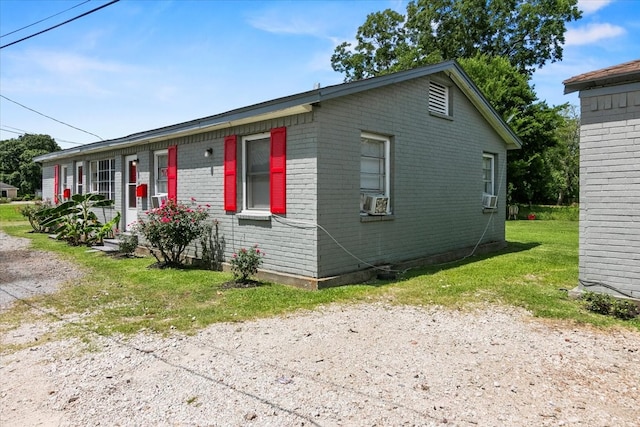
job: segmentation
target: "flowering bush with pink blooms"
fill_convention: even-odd
[[[256,274],[263,260],[264,252],[259,249],[257,244],[248,249],[242,248],[237,252],[233,254],[230,262],[231,266],[231,270],[234,276],[234,281],[241,283],[246,283],[252,275]]]
[[[162,266],[182,266],[184,261],[183,254],[188,245],[202,234],[206,225],[205,221],[209,217],[205,207],[195,204],[195,199],[191,198],[192,205],[185,205],[170,199],[157,208],[145,212],[148,216],[144,219],[138,220],[134,227],[135,232],[145,237],[147,247]]]

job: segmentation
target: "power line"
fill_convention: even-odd
[[[25,133],[23,132],[13,131],[8,129],[2,128],[0,128],[0,131],[12,133],[21,135]]]
[[[56,25],[23,38],[7,44],[0,46],[0,49],[13,45],[31,38],[59,27],[68,23],[95,12],[99,10],[115,3],[120,0],[113,0],[110,2],[105,4],[91,10],[68,20]]]
[[[28,110],[57,122],[72,128],[96,137],[104,142],[104,139],[99,136],[95,134],[74,126],[54,118],[28,107],[1,94],[0,93],[0,97],[7,100]]]
[[[60,12],[43,19],[40,20],[31,24],[12,31],[2,35],[0,35],[0,38],[10,35],[30,27],[38,24],[44,21],[64,13],[70,10],[71,10],[91,1],[92,0],[85,0],[85,1],[79,4]]]
[[[5,124],[3,127],[0,127],[0,130],[4,132],[9,132],[11,133],[24,135],[27,134],[32,135],[41,134],[39,133],[33,132],[22,129],[9,126]],[[83,143],[57,138],[54,136],[50,136],[57,142],[79,145],[86,145]]]

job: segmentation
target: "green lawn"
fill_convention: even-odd
[[[148,269],[154,258],[118,259],[99,253],[88,253],[84,247],[71,247],[40,234],[29,233],[28,223],[6,213],[7,206],[0,206],[1,227],[9,234],[31,238],[33,248],[51,251],[76,263],[88,272],[85,277],[68,283],[55,295],[41,296],[16,304],[12,310],[0,314],[0,330],[7,330],[22,322],[33,321],[34,317],[51,318],[51,314],[37,314],[51,311],[64,318],[81,316],[65,330],[70,333],[83,334],[88,330],[103,334],[136,332],[142,329],[164,333],[176,330],[191,333],[214,322],[237,321],[282,314],[300,309],[311,309],[321,304],[369,302],[382,301],[395,304],[438,305],[459,309],[482,307],[487,303],[524,307],[539,317],[591,324],[597,326],[624,326],[640,329],[640,319],[625,322],[586,311],[578,301],[569,300],[566,291],[577,285],[578,239],[578,221],[508,221],[507,226],[508,248],[497,253],[469,258],[460,262],[407,271],[398,281],[358,284],[316,291],[308,291],[275,284],[246,289],[223,289],[222,284],[231,279],[230,274],[193,269],[173,270]],[[32,305],[42,310],[34,312]]]
[[[18,204],[0,204],[0,225],[5,225],[9,222],[24,221],[25,219],[20,213],[19,208],[24,205]]]

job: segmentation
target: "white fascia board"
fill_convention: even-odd
[[[210,123],[196,122],[190,125],[182,126],[178,125],[173,129],[159,129],[156,131],[145,132],[127,137],[73,148],[61,151],[50,153],[35,157],[34,161],[39,162],[43,162],[72,157],[84,154],[90,154],[125,148],[137,145],[150,143],[207,132],[268,120],[299,114],[311,112],[313,108],[311,104],[306,103],[277,110],[235,119],[227,120],[214,121]]]

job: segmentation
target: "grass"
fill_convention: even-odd
[[[26,220],[21,214],[19,208],[24,205],[11,204],[0,204],[0,225],[4,225],[10,222],[16,222],[20,221],[21,222]]]
[[[14,220],[2,221],[2,228],[9,234],[31,238],[33,248],[55,252],[63,258],[73,261],[86,271],[85,277],[67,283],[57,294],[35,297],[17,304],[10,310],[0,314],[0,330],[10,329],[21,323],[34,321],[34,317],[50,318],[52,312],[56,318],[77,319],[64,330],[67,334],[87,336],[95,332],[106,335],[117,333],[128,334],[144,330],[162,333],[177,331],[192,333],[214,322],[242,321],[262,317],[280,315],[302,309],[312,309],[322,304],[384,301],[388,303],[418,305],[437,305],[458,309],[494,304],[522,307],[539,317],[604,327],[623,326],[640,330],[640,320],[624,321],[588,312],[580,302],[568,299],[566,290],[576,286],[578,275],[578,223],[574,221],[508,221],[507,226],[508,247],[498,253],[468,258],[460,262],[408,271],[400,280],[391,282],[380,281],[315,291],[310,291],[269,283],[255,288],[241,289],[223,289],[222,284],[232,278],[229,274],[195,269],[148,269],[154,258],[120,259],[88,251],[82,247],[71,247],[40,234],[29,233],[29,224],[13,216]],[[8,219],[4,206],[0,206],[0,217]]]

